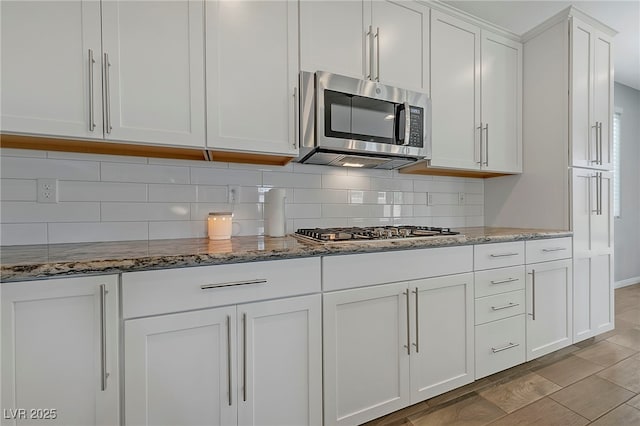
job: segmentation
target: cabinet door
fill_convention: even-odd
[[[429,8],[414,2],[384,1],[372,1],[372,20],[374,36],[374,48],[375,66],[373,71],[374,79],[386,84],[428,93],[429,89]]]
[[[613,274],[613,259],[611,254],[603,253],[574,259],[574,299],[573,303],[574,315],[574,343],[613,329],[614,323],[613,317],[614,309]]]
[[[205,132],[204,123],[204,57],[203,3],[198,1],[108,1],[102,3],[104,60],[109,59],[104,71],[105,97],[105,137],[111,140],[144,142],[175,145],[204,147]]]
[[[237,389],[235,357],[236,345],[236,306],[129,320],[125,321],[125,424],[132,425],[178,424],[183,425],[226,425],[235,424],[237,420]]]
[[[594,62],[593,81],[593,121],[600,123],[601,128],[598,135],[599,141],[598,153],[601,159],[601,165],[604,170],[612,170],[612,143],[611,143],[613,124],[613,62],[612,39],[596,31],[593,38],[593,58]]]
[[[408,315],[409,301],[406,282],[323,294],[324,404],[324,425],[360,424],[404,407],[410,403],[409,380],[409,354]]]
[[[572,321],[573,317],[572,308],[572,286],[573,280],[571,259],[561,260],[527,265],[527,328],[527,361],[531,360],[571,344],[572,340]]]
[[[2,406],[5,410],[21,408],[56,409],[55,417],[42,423],[57,425],[113,425],[119,423],[118,317],[117,276],[102,276],[2,284],[2,326],[1,330],[2,358]],[[4,417],[2,425],[14,425],[18,423]]]
[[[593,28],[573,18],[570,28],[571,32],[571,68],[570,81],[571,103],[571,127],[570,135],[572,159],[571,164],[576,167],[592,167],[596,165],[596,131],[592,108],[593,88],[593,58],[592,54],[593,38]]]
[[[95,1],[3,1],[1,17],[2,60],[1,69],[1,131],[6,132],[30,133],[60,136],[102,138],[101,75],[100,69],[101,45],[100,20],[100,3]],[[90,114],[94,116],[95,127],[90,125]],[[91,52],[96,63],[91,62]]]
[[[465,22],[433,10],[431,14],[431,67],[432,129],[432,165],[437,166],[467,169],[480,169],[480,141],[480,29]]]
[[[308,296],[256,303],[238,306],[238,346],[239,385],[238,390],[238,424],[243,425],[322,425],[321,295]]]
[[[482,68],[481,75],[482,107],[481,120],[485,128],[483,136],[484,140],[483,160],[482,169],[499,172],[522,172],[522,133],[521,129],[522,115],[522,44],[482,30]]]
[[[416,339],[412,341],[411,372],[411,403],[415,403],[474,381],[474,364],[473,273],[464,274],[414,281],[410,282],[413,315],[412,334]]]
[[[215,149],[297,156],[296,126],[298,62],[298,3],[293,1],[207,1],[206,6],[206,62],[207,96],[207,147]]]
[[[314,72],[320,70],[362,79],[370,75],[369,50],[369,40],[366,36],[371,22],[371,13],[370,2],[361,0],[351,1],[303,1],[299,2],[300,14],[300,70]]]

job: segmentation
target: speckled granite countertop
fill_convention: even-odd
[[[571,231],[533,229],[473,227],[456,229],[461,235],[415,239],[349,243],[345,242],[327,244],[304,242],[290,236],[275,238],[254,236],[238,237],[223,241],[211,241],[205,238],[193,239],[83,243],[0,247],[0,281],[5,282],[47,278],[83,274],[105,274],[147,270],[247,262],[340,254],[348,254],[502,242],[572,236]]]

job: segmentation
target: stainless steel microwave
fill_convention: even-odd
[[[384,85],[374,81],[356,79],[322,71],[300,73],[300,155],[297,161],[303,163],[385,169],[394,169],[419,160],[431,158],[431,100],[426,94]]]

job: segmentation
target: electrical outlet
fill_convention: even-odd
[[[466,194],[463,192],[459,192],[458,197],[458,201],[459,205],[464,205],[465,203]]]
[[[431,193],[427,193],[427,205],[431,206],[432,204],[433,206],[433,194]]]
[[[240,186],[238,185],[228,185],[228,203],[231,204],[235,204],[239,202],[240,196]]]
[[[37,201],[40,203],[58,203],[58,179],[43,178],[39,178],[37,181]]]

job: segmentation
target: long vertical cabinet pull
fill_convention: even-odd
[[[599,126],[597,121],[594,126],[591,126],[592,129],[595,129],[595,160],[591,160],[591,163],[600,164],[599,152]]]
[[[590,199],[589,203],[590,205],[591,213],[595,213],[597,216],[599,213],[599,208],[600,192],[599,177],[599,173],[596,173],[592,176],[591,177],[595,179],[594,185],[596,194],[595,207],[594,209],[591,209],[591,198]],[[591,197],[591,194],[589,196]]]
[[[535,321],[535,310],[536,312],[535,305],[535,270],[533,270],[529,273],[532,277],[532,312],[533,313],[529,314],[532,318],[533,321]]]
[[[598,215],[602,215],[603,214],[602,207],[603,201],[602,178],[602,172],[599,172],[598,175],[599,194],[598,211]]]
[[[299,107],[297,99],[297,89],[295,86],[293,89],[293,96],[292,94],[293,100],[293,134],[292,147],[294,151],[297,147],[297,137],[298,133],[297,114],[299,110]]]
[[[228,405],[231,406],[232,404],[232,371],[231,348],[231,318],[228,314],[226,318],[227,332],[227,365],[228,369],[227,373],[228,385]]]
[[[415,295],[415,332],[416,337],[414,345],[416,349],[416,353],[419,353],[419,292],[417,286],[414,291]]]
[[[477,163],[481,166],[483,163],[483,124],[484,123],[480,122],[480,126],[476,128],[480,130],[480,155],[479,160],[481,160],[475,163]]]
[[[488,122],[485,126],[485,160],[484,165],[487,166],[488,166],[489,154],[489,141]]]
[[[95,60],[93,54],[93,49],[88,49],[88,76],[89,82],[88,86],[89,90],[89,131],[93,132],[96,126],[94,118],[94,89],[93,85],[94,73],[93,68],[96,61]]]
[[[107,379],[109,375],[107,371],[106,340],[106,293],[107,295],[106,287],[103,283],[100,287],[100,327],[101,349],[101,391],[105,391],[107,388]]]
[[[367,34],[366,32],[366,40],[368,41],[369,65],[368,73],[366,77],[367,80],[372,80],[373,78],[374,59],[373,56],[373,34],[372,27],[370,24],[369,27]]]
[[[375,36],[376,42],[376,77],[375,79],[378,83],[380,80],[380,29],[381,28],[377,27]]]
[[[603,163],[603,146],[602,129],[603,123],[599,121],[598,129],[598,133],[599,149],[598,147],[599,155],[599,164],[602,165]]]
[[[410,291],[408,290],[406,291],[401,294],[406,295],[407,327],[407,344],[403,346],[407,349],[407,354],[410,355],[411,353],[411,346],[410,325]]]
[[[110,81],[109,74],[111,65],[109,61],[108,53],[104,53],[104,81],[105,103],[105,110],[104,114],[105,120],[104,130],[106,134],[110,134],[112,129],[111,122],[110,99]]]
[[[243,401],[246,402],[247,400],[247,314],[243,312]]]

